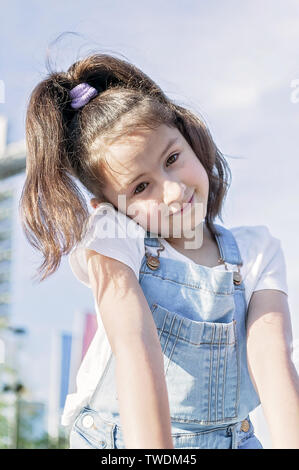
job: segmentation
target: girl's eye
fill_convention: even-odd
[[[144,191],[137,191],[137,189],[141,186],[142,188],[142,185],[147,184],[149,183],[145,183],[143,182],[139,184],[135,189],[134,194],[138,194]],[[177,162],[178,156],[179,154],[178,153],[171,155],[167,160],[168,162],[171,158],[172,160],[172,157],[177,156],[177,157],[171,164],[175,162],[176,160]]]
[[[179,154],[178,153],[171,155],[167,160],[167,161],[171,159],[172,157],[177,156],[177,157],[174,161],[174,162],[177,161],[178,157]]]
[[[134,194],[139,194],[141,192],[143,191],[137,191],[137,190],[141,185],[141,188],[143,184],[148,184],[146,183],[140,183],[136,188],[134,192]]]

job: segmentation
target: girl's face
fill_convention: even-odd
[[[103,192],[108,202],[112,203],[115,207],[139,224],[145,229],[166,239],[175,236],[179,238],[183,237],[184,227],[191,229],[203,222],[206,215],[209,189],[209,183],[208,176],[203,166],[192,149],[178,129],[163,124],[153,130],[139,130],[109,146],[106,159],[108,164],[105,168],[106,187]]]

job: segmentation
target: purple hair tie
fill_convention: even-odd
[[[72,108],[77,109],[82,107],[86,104],[94,97],[98,94],[98,92],[95,88],[84,82],[76,86],[71,90],[70,91],[70,96],[72,100],[71,104]]]

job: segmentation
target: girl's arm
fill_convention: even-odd
[[[131,268],[115,259],[104,256],[92,250],[86,250],[88,271],[93,293],[96,299],[106,333],[116,360],[116,377],[119,406],[125,444],[126,448],[173,448],[167,387],[164,375],[164,361],[156,327],[146,299],[135,275]]]
[[[272,442],[274,448],[299,448],[299,378],[291,356],[292,352],[292,331],[287,296],[283,291],[266,289],[253,293],[248,308],[247,331],[247,350],[248,366],[251,377],[261,401],[262,406],[270,431]]]

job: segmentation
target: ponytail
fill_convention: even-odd
[[[27,149],[26,172],[26,180],[22,192],[19,207],[20,218],[24,232],[29,243],[43,254],[44,260],[38,271],[41,276],[41,281],[58,269],[62,255],[69,253],[71,249],[81,238],[81,234],[85,227],[84,223],[88,216],[88,209],[84,197],[68,173],[68,161],[65,148],[66,135],[61,110],[68,100],[63,81],[59,75],[54,75],[53,77],[39,84],[34,90],[31,96],[26,117],[26,145]]]

